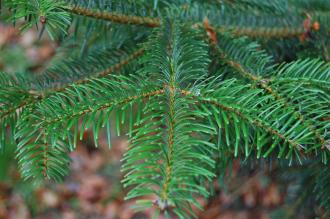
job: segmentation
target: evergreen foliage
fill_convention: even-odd
[[[3,10],[9,10],[11,16],[9,20],[20,24],[25,17],[21,30],[38,26],[42,35],[45,29],[51,38],[58,41],[61,46],[57,55],[45,72],[38,74],[0,74],[0,149],[5,150],[7,146],[16,143],[18,164],[23,178],[37,181],[45,178],[60,181],[69,171],[69,152],[75,150],[78,141],[82,139],[84,131],[91,128],[97,148],[100,131],[106,131],[110,149],[112,125],[118,134],[128,134],[130,143],[124,156],[122,170],[125,174],[123,185],[128,188],[127,199],[137,199],[136,210],[155,207],[155,218],[162,212],[168,217],[174,214],[181,218],[194,217],[192,207],[202,208],[196,200],[198,196],[209,197],[208,183],[219,173],[219,162],[229,162],[235,157],[242,159],[268,159],[285,163],[286,169],[291,165],[309,165],[315,171],[311,173],[315,194],[310,194],[329,213],[330,200],[329,168],[330,150],[330,68],[329,60],[330,2],[320,0],[278,1],[217,0],[134,1],[128,0],[68,0],[64,1],[36,0],[4,0]],[[314,45],[308,48],[313,55],[306,55],[306,49],[297,47],[298,39]],[[283,56],[288,44],[294,59]],[[274,40],[278,46],[274,50]]]

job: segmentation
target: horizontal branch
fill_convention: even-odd
[[[4,118],[10,114],[11,114],[22,108],[23,108],[35,102],[35,101],[40,99],[40,96],[34,96],[34,99],[32,96],[28,98],[23,101],[19,104],[15,106],[11,107],[6,110],[3,111],[0,117],[0,122]]]
[[[93,74],[92,75],[93,78],[101,78],[106,76],[112,73],[121,69],[129,63],[134,60],[141,56],[144,52],[144,48],[141,48],[124,58],[114,65],[100,72]],[[53,89],[49,90],[52,91],[49,93],[55,92],[62,91],[66,89],[67,88],[72,86],[72,84],[76,85],[83,84],[89,81],[91,77],[87,77],[76,81],[71,84]]]
[[[139,95],[134,95],[126,98],[119,101],[111,102],[106,103],[102,105],[100,105],[96,108],[87,107],[87,108],[75,113],[69,115],[59,116],[55,118],[50,120],[45,117],[41,118],[43,119],[45,125],[50,124],[60,121],[68,120],[75,117],[80,116],[93,112],[99,111],[110,107],[114,105],[119,105],[126,104],[135,100],[142,98],[148,98],[150,97],[159,95],[164,93],[164,90],[162,89],[158,89],[160,90],[150,91],[152,92],[143,93]]]
[[[76,14],[88,17],[92,17],[92,18],[105,20],[123,24],[128,24],[141,25],[151,27],[156,27],[160,26],[160,19],[158,18],[153,18],[136,16],[120,14],[112,12],[106,12],[98,11],[91,9],[86,9],[88,8],[73,6],[75,7],[68,7],[68,10],[73,13]]]
[[[289,108],[290,106],[289,101],[274,90],[269,84],[269,80],[260,76],[257,76],[250,72],[242,65],[238,62],[234,60],[229,58],[226,53],[221,50],[217,45],[214,45],[216,49],[225,62],[230,66],[237,70],[243,77],[248,79],[249,80],[254,82],[271,95],[277,100],[282,101],[284,107],[285,107]],[[295,117],[303,124],[313,133],[320,143],[321,145],[325,145],[326,141],[321,135],[316,128],[312,125],[311,126],[311,122],[306,121],[306,120],[299,110],[294,107],[294,105],[292,109]]]
[[[194,95],[189,91],[185,90],[181,90],[182,95],[190,96],[193,98],[203,102],[211,104],[221,108],[222,110],[233,113],[242,119],[269,133],[270,134],[276,136],[284,141],[289,143],[292,146],[300,150],[302,149],[302,146],[298,143],[293,140],[289,139],[282,134],[281,135],[280,131],[273,128],[269,125],[264,123],[264,122],[257,118],[253,118],[253,119],[250,118],[241,111],[238,109],[221,104],[218,100],[205,97],[204,97],[200,95],[198,96]]]
[[[303,84],[310,87],[314,87],[318,89],[322,90],[330,94],[330,82],[326,82],[321,80],[306,78],[298,77],[292,78],[294,77],[278,77],[269,79],[268,80],[269,83],[275,83],[273,82],[280,83],[294,83]]]
[[[260,37],[267,38],[288,38],[300,36],[305,32],[303,26],[299,27],[252,27],[230,26],[221,26],[216,28],[217,31],[222,32],[230,32],[238,36]],[[125,24],[141,25],[149,27],[159,27],[161,24],[161,18],[154,18],[139,16],[128,15],[111,12],[101,11],[93,9],[83,8],[85,7],[72,6],[67,9],[72,13],[88,17],[110,21],[118,23]],[[200,22],[193,25],[201,25]]]
[[[302,26],[300,27],[241,27],[235,26],[231,27],[230,26],[226,27],[220,27],[215,29],[221,33],[226,32],[230,32],[234,35],[239,36],[259,37],[266,38],[288,38],[297,37],[303,34],[304,30]]]
[[[54,94],[54,93],[62,91],[69,87],[70,87],[74,84],[75,85],[83,84],[89,81],[91,79],[89,78],[86,78],[76,81],[71,84],[61,87],[47,90],[45,93],[41,93],[38,91],[33,91],[31,98],[28,100],[21,102],[18,106],[12,107],[3,112],[1,116],[0,117],[0,121],[5,117],[12,113],[17,111],[19,109],[24,108],[30,105],[47,98]],[[124,59],[121,60],[116,64],[104,70],[93,75],[94,78],[99,78],[104,77],[114,72],[119,70],[130,62],[141,56],[144,52],[143,48],[137,50],[128,56]]]

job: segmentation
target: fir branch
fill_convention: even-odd
[[[258,13],[254,14],[244,10],[245,11],[238,10],[233,6],[223,5],[216,7],[212,4],[190,4],[187,10],[176,10],[171,14],[186,22],[200,24],[203,19],[207,18],[212,24],[215,30],[222,33],[230,32],[234,35],[239,36],[245,35],[250,37],[271,38],[290,38],[295,37],[304,33],[303,20],[300,15],[293,13],[289,13],[276,16],[269,16],[269,13]],[[295,16],[288,16],[289,14]]]
[[[26,30],[36,25],[37,27],[40,26],[40,37],[43,33],[45,29],[53,40],[54,38],[60,34],[66,35],[68,26],[71,24],[71,19],[70,14],[66,11],[66,7],[64,1],[40,0],[31,1],[21,0],[7,0],[6,3],[7,7],[12,9],[13,13],[10,18],[14,23],[24,17],[25,21],[20,30]]]
[[[52,89],[53,88],[65,86],[85,78],[89,78],[100,74],[101,77],[115,70],[123,74],[127,70],[135,66],[136,62],[132,62],[141,55],[142,51],[134,45],[132,49],[125,46],[117,45],[114,41],[114,45],[104,48],[102,43],[95,48],[85,56],[80,57],[76,54],[63,60],[57,61],[55,56],[54,63],[43,73],[36,76],[33,84],[37,89],[42,90]],[[115,37],[110,34],[110,38]]]
[[[163,87],[164,93],[154,102],[147,104],[148,112],[152,111],[152,115],[146,117],[145,123],[137,132],[137,137],[132,141],[132,145],[126,154],[124,169],[127,174],[124,181],[126,186],[134,186],[126,198],[133,198],[151,194],[157,195],[157,200],[146,202],[152,203],[161,211],[168,212],[172,209],[181,218],[188,217],[190,205],[201,206],[193,199],[193,194],[207,196],[208,192],[194,180],[196,175],[208,181],[213,175],[210,170],[215,162],[211,159],[204,160],[204,154],[209,154],[214,145],[196,137],[202,133],[209,134],[213,133],[212,129],[199,122],[201,115],[188,109],[196,103],[185,98],[180,95],[180,88],[187,88],[199,78],[206,77],[206,69],[208,62],[206,50],[206,44],[201,41],[201,35],[196,31],[191,30],[173,21],[167,21],[162,28],[153,34],[147,48],[143,63],[145,67],[142,70],[141,75],[149,75],[154,78],[159,86]],[[135,154],[136,150],[140,151],[149,150],[150,147],[160,152],[154,152],[155,156],[150,160],[145,158],[144,153]],[[159,177],[159,181],[149,178],[150,171],[145,171],[145,165]],[[157,191],[150,189],[151,185],[157,186]],[[155,129],[154,137],[147,135]],[[155,138],[155,141],[150,142],[150,138]],[[160,131],[160,125],[165,126]],[[136,165],[142,168],[135,169]],[[150,129],[153,125],[158,127]],[[140,206],[138,201],[137,206]]]
[[[301,85],[302,84],[305,86],[318,89],[323,91],[326,93],[330,93],[330,82],[326,82],[322,80],[313,79],[305,77],[273,77],[269,79],[266,80],[270,83],[269,84],[277,83],[280,84],[292,83],[297,85]]]
[[[17,105],[10,107],[5,110],[1,112],[0,118],[0,122],[1,121],[6,117],[13,113],[17,112],[16,111],[21,109],[31,104],[35,99],[36,98],[32,98],[30,97],[26,99],[21,102]]]
[[[175,123],[176,112],[175,111],[175,106],[177,103],[175,99],[176,99],[176,91],[177,89],[175,85],[175,81],[174,79],[176,76],[172,68],[169,84],[166,89],[167,98],[168,104],[168,109],[167,132],[167,137],[168,151],[167,155],[165,171],[165,175],[163,181],[161,196],[161,200],[165,201],[163,202],[168,202],[169,198],[168,196],[170,184],[172,179],[172,175],[173,161],[174,151],[173,147],[174,147]]]
[[[292,104],[290,104],[290,100],[286,99],[269,85],[269,82],[267,78],[262,78],[261,76],[257,76],[246,67],[244,66],[233,58],[230,57],[230,54],[226,53],[225,49],[221,49],[218,45],[213,44],[213,45],[224,61],[229,65],[235,69],[244,77],[248,79],[256,84],[262,88],[276,99],[283,103],[283,107],[285,107],[289,112],[291,111],[293,115],[313,133],[318,140],[322,146],[323,149],[326,142],[326,141],[321,135],[318,130],[314,127],[313,122],[315,121],[311,121],[305,118],[296,107]],[[252,50],[248,52],[255,52]],[[228,44],[228,40],[227,38],[227,42]],[[248,46],[245,47],[248,48]]]
[[[250,0],[220,0],[218,1],[220,5],[225,3],[233,7],[234,7],[238,8],[243,11],[249,10],[257,14],[260,13],[269,13],[277,15],[281,15],[289,12],[287,2],[284,0],[270,1]]]
[[[49,120],[47,116],[46,116],[41,119],[44,121],[45,126],[59,122],[63,122],[72,119],[76,117],[80,117],[86,114],[99,111],[114,106],[119,106],[123,104],[127,104],[135,100],[148,98],[162,94],[164,91],[163,89],[159,89],[157,90],[137,95],[133,95],[126,98],[111,102],[103,103],[105,104],[100,104],[96,107],[92,108],[94,107],[89,106],[73,113],[72,114],[68,114],[61,116],[55,117]]]
[[[144,48],[141,48],[124,57],[119,59],[118,63],[117,63],[102,71],[92,74],[91,77],[87,77],[76,81],[71,84],[65,86],[47,90],[47,92],[51,92],[49,93],[55,92],[62,91],[71,86],[74,86],[86,83],[87,82],[91,79],[90,78],[100,78],[105,77],[110,74],[115,72],[118,71],[131,62],[135,60],[141,56],[144,52]]]
[[[249,103],[246,107],[242,107],[238,105],[235,105],[235,101],[239,102],[243,104],[239,97],[231,99],[225,99],[229,97],[224,96],[217,99],[217,97],[227,89],[222,87],[223,91],[216,91],[216,94],[211,96],[203,92],[196,94],[189,90],[181,90],[181,94],[188,97],[196,100],[199,105],[206,104],[209,106],[213,106],[218,107],[225,112],[235,114],[239,118],[240,118],[248,124],[252,125],[253,129],[257,128],[276,138],[271,140],[273,144],[266,152],[264,156],[268,156],[269,150],[273,150],[274,146],[278,145],[281,149],[284,144],[288,143],[290,150],[294,148],[299,151],[302,151],[303,147],[302,143],[298,139],[290,138],[287,133],[283,132],[286,130],[281,130],[276,128],[273,124],[267,122],[263,117],[258,115],[255,111],[250,109],[249,104],[254,105],[253,101],[259,102],[261,100],[256,100],[256,98],[247,98]],[[214,112],[209,115],[212,117],[217,116],[218,112],[214,111]],[[234,86],[230,86],[231,89],[235,90],[240,88]],[[278,158],[282,156],[283,152],[279,152]],[[233,117],[231,122],[235,123],[237,122]],[[262,146],[258,146],[257,150],[261,150]],[[259,93],[259,91],[254,91],[255,95]],[[213,107],[208,107],[211,112]],[[250,153],[246,151],[246,157]],[[282,142],[276,140],[278,137]],[[225,82],[222,86],[226,86]],[[267,99],[262,100],[267,102]],[[208,90],[204,88],[206,92]],[[216,123],[219,123],[218,119]],[[237,135],[236,140],[237,142]],[[268,141],[264,142],[267,143]],[[244,126],[241,127],[244,128]],[[251,132],[251,130],[248,131]],[[283,149],[280,150],[283,151]]]
[[[68,155],[68,149],[64,146],[65,144],[59,140],[58,142],[53,142],[51,143],[45,130],[40,130],[39,137],[42,138],[35,141],[36,142],[26,145],[21,143],[26,142],[24,141],[20,142],[17,147],[17,151],[18,165],[21,172],[23,178],[28,179],[34,179],[34,182],[39,182],[45,179],[53,179],[58,182],[68,173],[69,163],[70,159]],[[27,138],[29,135],[27,133]]]
[[[94,10],[82,7],[74,6],[68,8],[68,10],[72,13],[80,15],[87,17],[93,17],[91,18],[106,20],[119,23],[125,24],[142,25],[150,27],[156,27],[160,26],[160,20],[157,18],[141,17],[137,16],[127,15],[109,12],[99,11]]]
[[[325,62],[319,59],[306,59],[302,60],[299,60],[288,63],[284,63],[281,65],[276,69],[275,75],[281,78],[291,77],[300,78],[306,78],[318,80],[325,82],[330,82],[330,66],[329,62]]]
[[[203,208],[197,200],[199,196],[208,197],[209,193],[206,182],[210,183],[215,174],[216,159],[231,160],[231,156],[265,158],[287,158],[290,164],[297,161],[302,164],[310,160],[327,163],[330,157],[329,124],[330,65],[319,60],[300,60],[274,67],[275,61],[256,43],[249,43],[245,38],[233,39],[231,35],[268,38],[307,36],[310,32],[310,20],[303,20],[298,7],[288,7],[290,3],[264,2],[257,0],[185,1],[136,1],[132,0],[98,1],[71,0],[63,1],[37,0],[33,2],[22,0],[8,0],[20,12],[13,17],[32,16],[27,25],[41,22],[43,27],[53,31],[58,27],[63,34],[71,21],[70,15],[77,15],[75,36],[82,41],[81,58],[77,56],[77,46],[66,60],[55,62],[46,72],[35,77],[30,75],[20,78],[0,74],[0,147],[6,143],[8,136],[17,142],[18,165],[23,178],[50,179],[61,180],[68,172],[70,159],[68,153],[76,148],[78,141],[83,139],[85,130],[92,129],[96,148],[102,128],[106,127],[108,143],[111,147],[111,122],[114,118],[117,134],[128,133],[129,145],[125,154],[122,169],[125,173],[123,183],[129,190],[126,199],[137,199],[136,210],[155,207],[155,219],[161,212],[167,217],[175,213],[180,219],[194,216],[192,208]],[[329,177],[325,170],[318,178],[318,197],[324,206],[328,205],[327,192],[324,186]],[[314,1],[300,8],[307,9],[320,9]],[[327,27],[322,25],[318,35],[323,34]],[[143,47],[133,51],[136,45],[144,42]],[[205,28],[209,36],[205,40]],[[93,51],[84,57],[86,51]],[[7,125],[15,128],[9,131]],[[314,29],[320,28],[315,22]],[[76,46],[81,43],[75,39]],[[206,44],[210,39],[212,46]],[[113,25],[113,23],[129,25]],[[314,157],[308,155],[312,152]]]
[[[262,130],[263,130],[267,132],[272,136],[276,136],[285,142],[288,142],[290,145],[298,150],[302,150],[301,144],[300,144],[295,141],[288,138],[278,130],[275,129],[270,125],[261,120],[260,118],[254,117],[247,111],[245,112],[241,109],[239,108],[235,108],[227,106],[215,99],[208,98],[204,96],[200,95],[201,96],[193,96],[194,98],[199,100],[201,102],[208,103],[212,105],[214,105],[221,108],[222,110],[236,114],[236,115],[249,123],[254,125]],[[182,90],[181,93],[185,95],[191,95],[191,91]]]
[[[324,12],[329,12],[330,10],[330,3],[326,1],[322,0],[289,0],[288,2],[290,6],[295,7],[299,10],[303,11],[304,12],[313,12],[317,11]]]
[[[254,26],[248,27],[233,25],[227,24],[229,25],[219,25],[216,30],[223,33],[230,32],[237,36],[261,37],[264,38],[288,38],[300,36],[305,32],[303,26],[281,27],[272,27]],[[125,24],[142,25],[150,27],[159,27],[162,22],[161,18],[155,18],[136,16],[121,14],[113,12],[109,12],[90,9],[83,7],[76,6],[72,6],[68,9],[73,13],[97,19],[108,20],[114,22]],[[197,21],[192,17],[185,18],[185,15],[181,15],[183,16],[183,20],[189,23],[194,23],[193,26],[200,25],[201,21]],[[197,10],[193,7],[188,7],[189,10],[191,8],[192,11]],[[187,10],[186,6],[183,11]],[[176,12],[171,12],[174,14]]]
[[[300,27],[241,27],[230,26],[226,27],[221,27],[215,28],[218,32],[222,33],[231,32],[233,35],[238,36],[246,36],[254,38],[292,38],[300,36],[305,32],[302,26]]]
[[[24,88],[26,82],[23,83],[24,80],[17,78],[10,78],[6,74],[0,75],[0,79],[5,79],[7,78],[11,80],[2,80],[7,83],[8,88],[0,89],[0,93],[8,93],[12,87],[15,88],[15,92],[19,94],[18,98],[13,95],[8,99],[5,94],[5,100],[1,95],[0,99],[3,103],[8,102],[2,106],[0,104],[0,121],[4,124],[0,128],[0,149],[4,149],[6,144],[6,138],[4,137],[7,130],[7,124],[11,129],[11,134],[8,139],[12,142],[14,142],[14,135],[16,131],[16,123],[20,118],[21,112],[25,110],[30,111],[29,107],[33,107],[41,103],[45,100],[53,97],[62,92],[66,90],[74,89],[78,86],[88,83],[92,79],[87,77],[67,85],[53,89],[48,89],[44,91],[34,90],[29,89],[28,87]],[[112,73],[119,70],[143,54],[144,50],[145,49],[141,48],[130,54],[124,57],[121,57],[116,64],[100,72],[93,74],[93,79],[103,78]]]
[[[43,100],[44,99],[48,98],[58,92],[60,92],[72,87],[83,84],[88,82],[91,78],[85,78],[72,83],[63,87],[59,87],[54,89],[48,89],[44,92],[36,91],[27,91],[22,92],[25,93],[29,94],[29,97],[20,102],[16,105],[8,108],[1,112],[0,115],[0,121],[7,116],[15,112],[20,109],[23,109]],[[134,60],[143,54],[144,50],[143,47],[124,58],[114,65],[100,72],[93,74],[92,78],[100,78],[105,77],[110,74],[114,72],[119,70],[130,62]]]
[[[289,110],[291,108],[289,102],[282,96],[269,86],[268,80],[261,77],[257,77],[251,73],[245,70],[242,65],[232,60],[227,60],[227,63],[234,68],[245,77],[252,81],[261,87],[266,91],[271,94],[274,98],[283,102],[283,106]],[[316,137],[319,141],[323,148],[326,141],[314,127],[311,123],[311,121],[307,121],[301,113],[295,108],[293,108],[295,112],[293,112],[297,119],[303,124],[312,132],[313,132]]]
[[[16,123],[24,107],[32,103],[37,96],[33,92],[28,90],[28,88],[16,81],[11,81],[14,82],[3,86],[0,90],[0,123],[1,121],[0,130],[0,148],[1,150],[5,149],[5,145],[10,142],[10,143],[14,144],[14,134],[16,129]],[[6,132],[7,134],[9,129],[10,131],[6,137]]]
[[[50,156],[56,157],[64,151],[60,143],[67,140],[63,145],[67,145],[67,149],[72,150],[76,147],[77,138],[79,127],[78,120],[82,119],[81,131],[90,126],[93,128],[95,144],[97,145],[98,131],[108,120],[110,112],[115,108],[119,111],[125,111],[121,107],[132,105],[133,102],[140,101],[162,94],[163,90],[159,89],[142,87],[148,83],[143,82],[140,87],[127,86],[127,82],[132,83],[129,79],[121,76],[112,76],[110,80],[106,78],[90,80],[87,84],[75,86],[59,92],[41,101],[31,108],[24,111],[17,127],[18,131],[16,132],[15,137],[18,141],[18,157],[22,165],[22,170],[27,165],[34,165],[25,163],[29,156],[38,156],[42,165],[36,164],[31,171],[23,175],[25,178],[38,177],[38,172],[48,176],[52,179],[60,180],[65,172],[66,166],[61,166],[55,173],[53,167],[54,163],[49,163],[48,158]],[[46,137],[46,142],[40,139],[43,132]],[[97,103],[89,98],[91,95],[99,101]],[[72,143],[71,129],[75,130]],[[31,129],[32,126],[34,131],[31,133],[27,131]],[[53,132],[55,127],[58,132]]]

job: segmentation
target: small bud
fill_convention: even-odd
[[[319,22],[315,21],[312,26],[312,29],[316,31],[319,31],[320,27],[320,26]]]
[[[46,17],[44,16],[40,16],[40,18],[39,19],[42,24],[45,24],[46,22]]]
[[[209,38],[210,38],[211,42],[217,44],[217,37],[216,32],[212,26],[211,26],[207,17],[205,17],[203,21],[204,27],[206,31]]]

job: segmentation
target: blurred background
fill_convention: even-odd
[[[111,151],[108,149],[105,137],[101,138],[100,148],[94,147],[91,133],[86,132],[76,151],[70,154],[72,161],[70,175],[61,183],[44,182],[40,185],[35,185],[30,182],[23,182],[16,168],[15,147],[7,147],[6,151],[0,155],[0,219],[28,219],[32,218],[43,219],[61,218],[66,219],[139,219],[150,218],[149,212],[137,213],[133,212],[130,207],[132,203],[123,200],[126,193],[121,184],[122,175],[120,171],[121,159],[127,145],[127,139],[123,137],[114,137]],[[312,209],[302,205],[309,196],[309,191],[308,183],[304,184],[304,190],[299,190],[302,180],[308,179],[308,175],[304,178],[295,178],[295,171],[305,166],[297,167],[293,166],[291,171],[287,171],[285,176],[280,166],[261,160],[257,165],[248,161],[242,162],[237,160],[232,162],[228,168],[219,168],[219,178],[214,180],[210,188],[212,195],[208,200],[199,199],[205,211],[195,210],[199,219],[218,219],[231,218],[246,219],[251,218],[255,219],[280,218],[310,218],[321,217],[323,211],[317,208]],[[0,23],[0,71],[11,72],[41,72],[47,68],[58,48],[57,43],[48,39],[46,33],[39,39],[38,31],[30,29],[22,34],[14,25]]]

